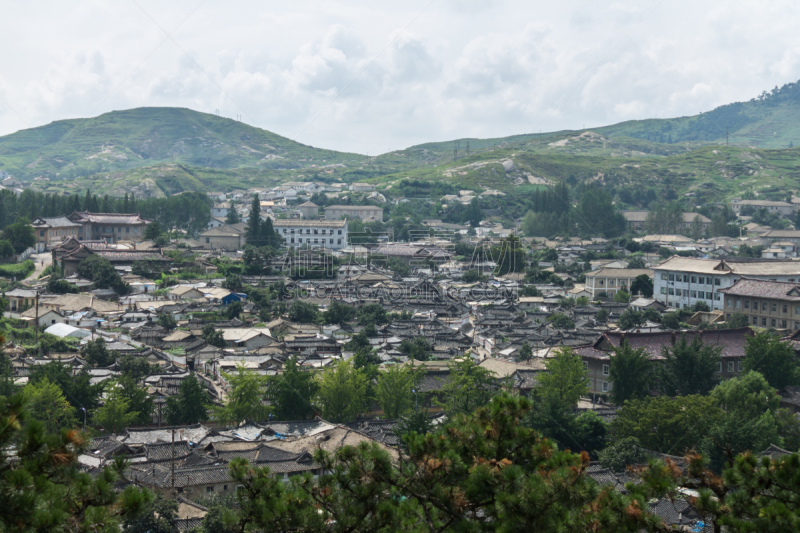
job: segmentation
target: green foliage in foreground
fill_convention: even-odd
[[[35,266],[32,260],[29,259],[21,263],[0,264],[0,276],[12,278],[13,277],[19,280],[25,279],[29,274],[35,270]]]

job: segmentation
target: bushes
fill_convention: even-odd
[[[0,276],[9,277],[14,277],[18,279],[25,279],[35,268],[34,262],[29,259],[22,263],[12,264],[0,264]]]

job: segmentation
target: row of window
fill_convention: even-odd
[[[112,226],[101,226],[101,233],[114,233],[116,229]],[[123,227],[117,227],[116,230],[117,233],[123,233]],[[130,226],[126,226],[124,233],[130,233]],[[135,226],[133,233],[137,234],[139,229]],[[94,229],[97,230],[97,228]]]
[[[673,274],[661,273],[661,279],[664,280],[696,284],[713,285],[721,286],[721,282],[720,278],[714,278],[710,276],[698,276],[686,274]]]
[[[320,243],[318,238],[313,238],[313,244],[321,244],[325,245],[325,239],[321,239],[321,243]],[[312,238],[307,238],[305,243],[312,244]],[[304,242],[302,238],[298,238],[297,242],[302,244]],[[337,244],[340,245],[342,244],[342,239],[337,239]],[[290,240],[290,243],[295,243],[295,239],[293,236]],[[332,245],[334,243],[334,239],[330,239],[328,243]]]
[[[769,320],[769,326],[774,327],[779,327],[784,329],[788,328],[789,322],[784,319],[779,320],[774,318],[769,319],[765,317],[761,317],[760,320],[761,324],[760,325],[766,328]],[[755,316],[751,316],[751,321],[753,325],[759,325],[759,317]],[[794,321],[793,324],[795,330],[800,329],[800,321]],[[730,319],[730,313],[726,316]]]
[[[743,306],[744,309],[751,309],[751,304],[753,311],[759,311],[759,303],[756,299],[752,301],[748,300],[743,301],[738,298],[734,299],[727,299],[727,307],[732,307],[739,308]],[[768,305],[768,302],[761,302],[761,311],[767,311],[769,307],[773,313],[778,312],[778,305],[775,301]],[[781,304],[781,310],[785,315],[790,310],[788,304]],[[800,314],[800,305],[796,305],[794,310],[795,314]]]
[[[287,228],[283,228],[281,233],[285,234],[289,233],[290,234],[303,234],[303,229],[296,230],[295,229],[287,230]],[[313,233],[315,235],[320,234],[325,235],[327,234],[325,229],[319,230],[314,228]],[[311,235],[313,231],[309,228],[305,230],[305,234]],[[330,231],[330,235],[334,235],[334,230],[332,229],[328,231]],[[342,235],[342,230],[338,230],[338,235]]]
[[[670,295],[704,299],[711,300],[721,300],[721,296],[720,293],[716,293],[683,289],[677,289],[661,287],[661,294],[666,294]]]
[[[608,280],[608,287],[615,287],[615,282],[617,281],[613,279],[609,279],[611,280]],[[605,280],[603,279],[598,279],[600,278],[596,279],[598,285],[600,286],[604,286]],[[620,287],[626,287],[627,285],[627,280],[621,280],[620,283]]]

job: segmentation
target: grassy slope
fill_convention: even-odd
[[[59,179],[71,179],[96,173],[121,171],[171,162],[197,167],[228,169],[247,167],[278,170],[337,164],[356,165],[367,158],[359,155],[313,148],[237,121],[181,108],[139,108],[112,112],[88,119],[65,120],[0,137],[0,168],[22,179],[40,176]]]

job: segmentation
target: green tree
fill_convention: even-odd
[[[626,303],[630,302],[631,298],[631,294],[623,289],[619,289],[614,295],[614,301],[618,303]]]
[[[422,377],[420,371],[411,365],[394,365],[379,374],[376,389],[376,396],[385,416],[390,419],[398,419],[409,414],[414,407],[416,393],[412,392],[417,388]]]
[[[215,347],[222,348],[226,347],[227,343],[224,339],[222,331],[215,329],[212,324],[205,324],[202,328],[202,336],[205,341],[210,345]]]
[[[24,218],[19,218],[16,222],[5,227],[2,233],[2,240],[9,241],[15,253],[19,254],[23,252],[28,248],[32,247],[36,244],[36,239],[33,228],[28,220]]]
[[[459,360],[452,360],[448,363],[449,375],[443,383],[441,390],[441,400],[433,399],[434,404],[442,407],[447,416],[451,417],[461,413],[471,413],[480,407],[487,405],[499,388],[497,381],[493,373],[475,363],[472,359],[466,357]]]
[[[538,377],[539,386],[536,390],[536,395],[543,400],[552,403],[564,408],[573,408],[581,397],[589,392],[589,381],[587,373],[583,366],[582,358],[570,349],[565,347],[555,352],[555,356],[545,361],[547,372],[541,373]]]
[[[574,321],[568,316],[562,313],[553,313],[549,318],[551,326],[557,329],[574,329],[575,325]]]
[[[182,380],[176,395],[168,397],[165,406],[165,413],[168,424],[173,425],[194,424],[203,421],[207,419],[210,402],[208,394],[203,388],[200,382],[194,375],[191,375]]]
[[[721,348],[711,344],[704,344],[699,335],[694,336],[690,344],[686,339],[686,335],[681,335],[680,339],[671,347],[665,346],[662,351],[664,362],[658,379],[661,392],[668,395],[684,395],[707,394],[715,387],[719,380],[718,371],[721,360],[720,356]]]
[[[100,396],[105,388],[102,383],[91,384],[91,374],[84,369],[73,375],[71,366],[55,361],[40,365],[35,365],[30,369],[29,384],[39,384],[45,380],[58,385],[63,392],[65,397],[76,411],[84,409],[89,413],[98,406]]]
[[[422,336],[411,339],[404,339],[398,347],[399,351],[407,355],[411,358],[418,361],[428,361],[431,357],[431,347],[426,338]]]
[[[631,285],[631,294],[639,294],[645,297],[645,298],[649,298],[653,296],[653,280],[646,274],[641,274],[635,278]]]
[[[127,374],[123,374],[118,380],[121,396],[129,402],[128,409],[132,412],[137,413],[137,416],[130,421],[130,424],[141,425],[146,425],[152,422],[152,417],[154,409],[154,402],[152,398],[145,387],[139,386],[135,380]]]
[[[333,301],[326,311],[322,312],[323,319],[326,324],[334,324],[343,325],[351,321],[355,318],[356,312],[354,308],[343,304],[337,301]]]
[[[125,283],[106,257],[92,254],[78,264],[77,271],[78,275],[92,281],[95,287],[103,289],[112,289],[118,294],[122,295],[126,294],[130,291],[130,287]]]
[[[248,221],[245,233],[247,243],[256,246],[262,245],[261,240],[261,236],[260,201],[258,195],[253,195]]]
[[[614,350],[614,354],[610,361],[610,367],[609,378],[613,384],[610,398],[618,405],[622,405],[626,400],[643,398],[649,395],[654,381],[652,364],[643,348],[632,348],[625,339],[620,346]]]
[[[77,426],[77,420],[75,416],[75,410],[65,397],[60,387],[45,377],[40,381],[26,385],[23,389],[23,394],[32,419],[40,421],[49,433],[58,434],[61,428],[73,428]]]
[[[483,214],[480,208],[478,198],[476,197],[471,200],[471,202],[463,212],[462,217],[462,222],[467,222],[473,227],[477,227],[483,219]]]
[[[376,326],[389,323],[389,317],[385,309],[382,305],[374,303],[370,303],[359,308],[357,312],[357,323],[362,326]]]
[[[533,356],[533,351],[531,346],[528,342],[524,342],[520,348],[517,359],[522,362],[529,361]]]
[[[747,338],[743,365],[744,371],[757,371],[765,378],[771,387],[780,390],[787,386],[800,384],[800,367],[795,353],[792,347],[781,340],[779,336],[768,331],[764,331]]]
[[[157,365],[151,365],[146,358],[138,355],[130,354],[127,354],[117,357],[116,362],[119,370],[123,377],[128,378],[136,384],[152,373],[155,373],[158,369]]]
[[[146,504],[135,514],[131,514],[123,523],[125,533],[170,533],[174,532],[173,525],[177,517],[178,505],[178,501],[165,498],[159,495],[154,498]]]
[[[610,430],[614,443],[628,437],[635,437],[645,449],[673,455],[681,455],[690,449],[699,449],[705,445],[704,440],[710,429],[722,414],[715,399],[708,396],[690,395],[672,398],[663,396],[627,401],[617,412],[617,417],[610,423]]]
[[[243,305],[241,301],[236,301],[229,304],[225,307],[223,311],[223,315],[230,320],[236,319],[240,316],[243,311]]]
[[[234,204],[232,202],[230,207],[226,215],[225,223],[230,225],[239,223],[239,218]]]
[[[94,422],[103,427],[106,432],[113,433],[121,433],[139,417],[139,412],[131,410],[131,402],[123,393],[122,388],[118,383],[112,382],[107,387],[107,394],[104,403],[95,413],[93,417]]]
[[[5,451],[0,456],[0,493],[2,497],[0,508],[0,531],[120,531],[121,521],[139,511],[153,496],[151,492],[131,485],[120,491],[112,489],[120,479],[126,464],[122,459],[115,460],[99,472],[89,474],[77,460],[78,456],[86,451],[89,440],[86,434],[75,431],[49,431],[29,413],[25,406],[25,394],[18,394],[8,398],[0,397],[0,449]],[[67,419],[67,427],[74,425]]]
[[[304,369],[298,362],[296,357],[290,357],[286,362],[282,373],[269,378],[267,392],[277,420],[303,420],[313,418],[316,412],[313,402],[319,389],[319,383],[312,371]]]
[[[640,326],[645,323],[645,318],[643,313],[632,308],[627,308],[620,316],[618,323],[619,328],[623,330],[629,330]]]
[[[237,365],[237,373],[222,373],[230,388],[224,406],[212,408],[214,416],[220,423],[235,426],[246,421],[255,422],[266,420],[272,409],[266,403],[266,395],[267,377],[246,368],[242,365]]]
[[[164,233],[164,232],[161,226],[158,221],[153,221],[148,224],[145,228],[144,235],[144,239],[154,241],[160,236]]]
[[[626,225],[625,217],[615,208],[611,195],[606,190],[593,186],[584,190],[577,207],[574,212],[577,225],[582,234],[599,235],[609,238],[618,236],[624,232]]]
[[[318,308],[314,304],[297,299],[289,306],[288,315],[289,319],[294,322],[307,323],[312,323],[316,322],[318,315]]]
[[[177,323],[175,319],[171,313],[160,313],[157,318],[156,323],[168,331],[172,331],[177,327]]]
[[[600,322],[604,322],[608,320],[609,313],[607,309],[601,308],[596,314],[595,319]]]
[[[737,312],[732,314],[730,318],[727,319],[725,323],[726,327],[732,329],[749,327],[749,317],[743,313]]]
[[[633,256],[628,261],[627,268],[632,269],[642,269],[647,268],[644,259],[640,256]],[[637,291],[633,287],[632,283],[632,290],[635,294]],[[636,279],[638,280],[638,276]],[[648,278],[649,280],[649,275]]]
[[[117,354],[114,352],[107,349],[105,340],[103,337],[99,337],[92,341],[88,341],[81,349],[81,356],[86,362],[95,367],[107,367],[111,365],[115,362]]]
[[[649,456],[635,437],[625,437],[616,441],[598,453],[598,460],[603,467],[608,468],[614,472],[624,472],[628,466],[647,464]]]
[[[527,266],[526,255],[519,239],[516,235],[511,234],[508,237],[501,239],[499,246],[492,247],[491,251],[491,255],[497,266],[495,270],[496,275],[501,276],[512,273],[525,271]]]
[[[364,372],[355,368],[352,362],[341,360],[322,371],[319,377],[319,389],[317,393],[317,402],[321,409],[323,418],[336,422],[352,422],[366,409],[367,391],[367,378]]]

